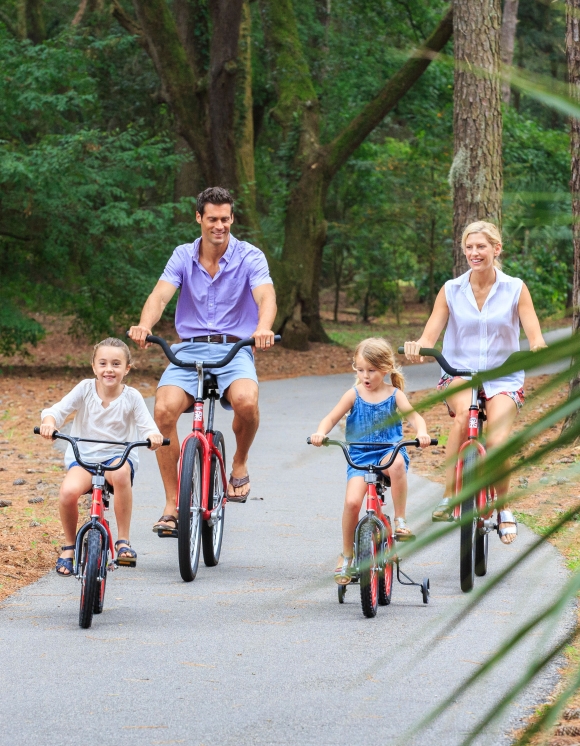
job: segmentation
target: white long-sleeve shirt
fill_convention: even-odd
[[[42,411],[41,418],[52,416],[55,420],[57,430],[61,427],[68,416],[76,411],[71,430],[71,436],[121,442],[142,440],[159,431],[148,410],[142,395],[135,389],[125,384],[121,394],[105,408],[97,392],[95,379],[86,379],[77,384],[60,402]],[[81,457],[88,462],[102,462],[122,454],[124,450],[122,446],[93,443],[77,443]],[[73,450],[69,443],[65,456],[65,466],[67,470],[75,459]],[[131,451],[130,457],[136,472],[138,466],[138,447]]]

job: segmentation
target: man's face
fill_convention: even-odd
[[[228,242],[229,238],[231,224],[233,223],[234,218],[230,204],[216,205],[209,203],[205,205],[203,216],[196,212],[196,220],[200,224],[202,233],[202,241],[207,242],[214,246],[219,247]]]

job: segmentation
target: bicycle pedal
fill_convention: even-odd
[[[165,529],[159,528],[157,532],[160,539],[161,538],[177,538],[178,536],[178,530],[176,529]]]
[[[394,537],[396,541],[404,543],[407,542],[411,542],[416,540],[416,535],[412,535],[398,536],[395,533]]]
[[[129,558],[118,558],[114,560],[114,562],[117,567],[132,567],[132,568],[136,567],[136,560],[132,560]]]

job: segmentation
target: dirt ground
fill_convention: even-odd
[[[32,428],[40,422],[40,409],[59,399],[81,379],[90,376],[90,346],[85,342],[72,340],[58,323],[49,328],[50,334],[29,357],[0,358],[0,600],[52,570],[63,538],[58,515],[58,492],[63,473],[63,459],[48,442],[33,434]],[[536,447],[558,436],[559,427],[553,427],[518,455],[519,470],[512,482],[515,494],[520,496],[513,504],[519,519],[539,532],[580,500],[577,478],[571,471],[580,458],[580,446],[574,445],[555,451],[541,464],[531,466],[525,457]],[[257,355],[257,369],[261,380],[309,375],[324,375],[351,371],[352,354],[347,348],[336,345],[312,345],[308,352],[292,352],[279,346],[270,352]],[[441,440],[439,447],[422,450],[410,449],[411,469],[436,481],[443,481],[446,437],[450,423],[445,405],[439,404],[425,414],[429,432]],[[548,408],[567,397],[566,386],[538,396],[538,391],[548,380],[546,376],[526,379],[527,402],[517,420],[516,430],[533,421]],[[145,396],[153,395],[159,375],[165,364],[162,353],[154,349],[135,352],[136,365],[127,381]],[[548,742],[550,746],[570,746],[580,741],[580,693],[570,704],[567,712],[574,717],[562,721]],[[563,529],[553,540],[571,569],[580,568],[579,519]],[[570,647],[567,654],[570,665],[580,660],[580,644]],[[431,392],[413,392],[409,398],[416,403]],[[400,329],[401,342],[408,338],[406,329]],[[170,329],[159,332],[170,339]]]

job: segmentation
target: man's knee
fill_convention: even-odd
[[[167,397],[164,396],[156,398],[154,410],[154,419],[159,428],[167,430],[173,428],[176,424],[178,419],[182,412],[182,408],[179,404]]]
[[[258,391],[257,386],[239,386],[235,387],[230,387],[227,397],[233,409],[235,414],[239,415],[246,418],[251,418],[257,416],[258,412]]]

